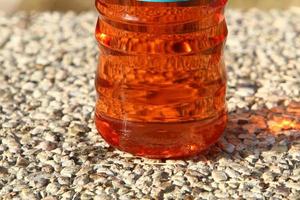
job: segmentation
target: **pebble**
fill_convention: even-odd
[[[236,147],[232,144],[228,142],[224,139],[220,139],[218,143],[221,148],[221,149],[230,154],[234,152],[235,148]]]
[[[3,176],[8,174],[8,169],[4,167],[0,166],[0,176]]]
[[[28,200],[33,200],[37,199],[33,193],[33,191],[29,189],[22,189],[21,193],[20,194],[21,199]]]
[[[57,135],[51,132],[46,132],[44,135],[44,139],[47,141],[51,142],[56,143],[58,142],[58,138]],[[64,132],[63,130],[62,134]]]
[[[43,163],[47,162],[50,156],[51,155],[43,151],[39,153],[36,155],[36,157],[39,161]]]
[[[42,134],[46,129],[46,127],[42,126],[37,126],[29,132],[33,135],[35,135]]]
[[[53,196],[48,196],[42,199],[43,200],[57,200],[57,198]]]
[[[66,177],[59,177],[58,180],[57,180],[60,185],[70,185],[71,181],[70,182],[70,178]]]
[[[36,86],[35,84],[31,82],[26,82],[28,83],[25,83],[22,87],[23,90],[33,92],[31,91],[35,91],[33,90],[37,87]]]
[[[229,177],[234,178],[234,179],[239,177],[239,173],[233,170],[228,167],[225,169],[225,172]]]
[[[254,89],[250,88],[238,88],[237,91],[237,95],[244,97],[245,97],[249,96],[254,95],[255,92]]]
[[[37,66],[38,65],[45,66],[51,63],[50,62],[47,58],[38,57],[36,61]]]
[[[50,174],[51,173],[55,170],[54,169],[51,165],[46,165],[42,167],[42,171]]]
[[[282,145],[278,144],[278,145],[273,146],[271,150],[278,153],[278,154],[287,152],[289,149],[288,150],[288,145],[284,144]]]
[[[105,194],[102,194],[98,195],[93,199],[98,200],[110,200],[110,199],[109,195]]]
[[[36,147],[39,149],[41,149],[45,151],[49,151],[53,150],[58,146],[56,145],[58,144],[47,141],[43,141]]]
[[[12,137],[9,137],[2,139],[2,143],[6,145],[7,145],[7,146],[9,149],[11,153],[18,153],[20,150],[20,146],[17,141],[13,138]]]
[[[56,195],[59,189],[59,187],[58,183],[49,183],[46,188],[46,191],[50,194]]]
[[[76,172],[76,168],[74,167],[66,167],[62,169],[60,173],[62,176],[71,178],[75,173]]]
[[[27,159],[23,158],[20,156],[19,156],[16,163],[17,166],[25,167],[29,165],[29,161]]]
[[[31,81],[35,81],[38,82],[42,80],[43,78],[43,72],[41,71],[36,71],[31,75],[30,79]]]
[[[60,70],[55,74],[55,78],[59,81],[65,80],[67,77],[67,73],[64,71]]]
[[[80,185],[84,186],[86,184],[90,181],[89,177],[87,175],[83,175],[83,176],[76,177],[74,181],[75,186],[76,185]]]
[[[45,178],[39,177],[36,181],[34,185],[35,185],[35,187],[39,188],[44,187],[48,184],[49,180]]]
[[[62,196],[63,199],[72,199],[72,198],[74,195],[75,194],[74,191],[69,191],[62,194]]]
[[[212,178],[215,180],[213,181],[219,182],[228,180],[227,179],[227,177],[225,173],[223,172],[214,170],[213,172],[212,170]]]
[[[264,181],[268,183],[269,182],[273,182],[273,181],[275,177],[275,176],[272,172],[268,171],[268,172],[263,173],[262,177]]]
[[[286,182],[285,186],[289,188],[293,189],[297,191],[300,191],[300,183],[299,182],[295,182],[290,181]]]
[[[284,196],[288,196],[290,192],[290,191],[287,187],[283,186],[278,186],[277,188],[276,186],[276,191],[279,195],[280,194]]]
[[[71,122],[71,124],[69,130],[70,135],[76,136],[80,134],[85,133],[91,130],[90,129],[89,127],[88,127],[84,124],[82,124],[78,122]]]

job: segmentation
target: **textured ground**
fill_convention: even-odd
[[[168,161],[137,158],[110,148],[98,135],[93,124],[93,109],[95,98],[93,81],[97,58],[97,47],[93,36],[96,14],[90,12],[79,15],[72,14],[45,13],[28,15],[20,13],[10,16],[0,13],[0,186],[0,199],[90,199],[95,196],[98,200],[113,199],[284,199],[300,199],[300,104],[300,76],[300,8],[292,8],[286,11],[275,11],[265,12],[254,10],[243,12],[231,9],[227,13],[230,32],[226,53],[229,81],[228,102],[230,113],[230,121],[224,137],[212,148],[195,158],[184,161],[168,160]]]

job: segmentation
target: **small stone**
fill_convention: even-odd
[[[74,182],[75,185],[79,185],[83,186],[89,182],[90,180],[88,176],[87,175],[83,175],[83,176],[76,177],[74,181]]]
[[[65,80],[67,77],[67,73],[64,71],[60,70],[55,74],[55,78],[59,81]]]
[[[160,181],[165,182],[163,181],[168,181],[169,179],[170,178],[168,173],[166,172],[162,172],[160,175]]]
[[[281,174],[282,173],[282,169],[278,166],[275,166],[273,165],[269,167],[270,171],[276,174]]]
[[[46,191],[50,194],[56,195],[59,189],[59,185],[56,183],[49,183],[46,188]]]
[[[64,192],[66,193],[62,194],[62,198],[65,199],[72,199],[72,197],[73,197],[75,193],[72,191],[67,191],[69,192]]]
[[[25,83],[22,87],[23,90],[28,91],[35,91],[33,90],[37,87],[36,86],[35,84],[31,82],[26,82],[28,83]]]
[[[35,187],[40,188],[45,187],[49,182],[49,180],[45,178],[41,177],[38,177],[35,182]]]
[[[219,190],[215,190],[214,193],[214,194],[217,198],[222,199],[228,198],[228,194],[226,194],[226,193]]]
[[[276,193],[280,194],[284,196],[288,196],[290,193],[290,189],[289,189],[284,186],[277,186],[276,189]]]
[[[58,179],[58,183],[61,185],[70,185],[70,181],[71,183],[70,178],[66,177],[59,177]]]
[[[57,141],[58,143],[58,137],[52,132],[45,132],[44,135],[44,139],[50,142],[56,143]]]
[[[228,142],[227,141],[226,139],[222,137],[222,138],[219,139],[218,144],[219,145],[221,149],[228,153],[230,153],[230,154],[234,152],[235,148],[236,147],[232,144]]]
[[[3,144],[7,145],[8,149],[9,147],[10,152],[14,153],[18,153],[20,150],[20,146],[17,141],[14,138],[10,137],[6,137],[8,138],[4,138],[2,141]]]
[[[79,176],[88,174],[92,171],[92,167],[88,161],[87,164],[86,162],[83,166],[82,165],[80,169],[76,174],[76,176]],[[74,164],[75,166],[75,163]]]
[[[243,125],[243,129],[248,131],[249,134],[254,134],[258,131],[258,127],[256,125],[252,124],[245,124],[247,125]]]
[[[255,137],[251,134],[243,133],[241,134],[239,134],[238,137],[240,139],[252,139]]]
[[[0,176],[7,175],[8,173],[8,169],[4,167],[0,166]]]
[[[31,81],[35,81],[38,82],[42,80],[43,76],[43,75],[42,71],[36,71],[31,75],[30,79]]]
[[[300,116],[300,102],[296,102],[295,101],[291,102],[288,106],[287,111],[291,113],[294,113]]]
[[[63,177],[68,177],[71,178],[74,174],[75,176],[76,169],[73,167],[66,167],[62,169],[60,173]]]
[[[255,155],[250,155],[246,157],[245,160],[247,160],[250,164],[251,162],[251,164],[256,162],[259,158],[259,156]]]
[[[267,146],[274,145],[276,141],[276,140],[274,136],[268,136],[264,138],[263,143],[267,144],[265,145]]]
[[[90,130],[90,128],[83,124],[81,124],[78,122],[72,122],[70,126],[69,131],[70,135],[75,135],[73,136],[79,135],[83,133],[89,132]]]
[[[37,65],[46,66],[51,63],[50,62],[50,61],[45,58],[39,57],[38,57],[36,61],[36,63]]]
[[[31,115],[30,115],[33,119],[38,120],[47,120],[48,119],[48,115],[46,113],[40,112],[33,112],[35,113],[31,113]]]
[[[254,95],[255,92],[254,89],[250,88],[242,87],[240,88],[238,88],[237,93],[239,96],[245,97]]]
[[[19,180],[23,180],[25,176],[26,178],[28,175],[28,173],[26,169],[22,168],[20,168],[16,174],[16,178]]]
[[[46,129],[46,128],[42,126],[38,126],[36,127],[32,130],[29,132],[33,135],[35,135],[42,134]]]
[[[164,194],[173,192],[174,191],[176,186],[171,184],[170,184],[165,187],[164,188],[161,192]]]
[[[212,173],[212,178],[217,182],[226,181],[227,179],[227,177],[225,173],[221,171],[214,170]]]
[[[299,200],[299,197],[300,193],[291,193],[288,195],[288,199],[291,200]]]
[[[43,200],[58,200],[56,197],[52,196],[48,196],[42,199]]]
[[[262,116],[256,115],[252,115],[250,118],[251,122],[258,128],[262,129],[266,129],[267,127],[266,121],[264,117]]]
[[[43,141],[36,147],[39,149],[41,149],[45,151],[50,151],[56,149],[57,145],[54,143],[47,141]]]
[[[50,174],[51,173],[55,170],[54,169],[51,165],[46,165],[42,167],[42,171]]]
[[[37,199],[34,194],[32,190],[28,189],[23,189],[20,194],[20,197],[25,200],[33,200]]]
[[[239,183],[237,182],[228,182],[229,187],[233,189],[237,189],[239,187]]]
[[[110,200],[111,198],[109,195],[105,194],[100,194],[96,196],[95,196],[94,200]]]
[[[234,145],[230,143],[225,143],[227,144],[223,147],[223,151],[224,150],[228,153],[230,154],[234,152],[235,148],[235,146]]]
[[[218,190],[219,188],[222,192],[226,192],[228,190],[227,186],[228,188],[228,184],[225,182],[219,182],[218,185]]]
[[[41,91],[37,90],[34,90],[32,95],[34,95],[32,96],[36,99],[39,99],[42,95]]]
[[[9,120],[9,121],[2,124],[2,127],[5,128],[12,128],[17,126],[18,125],[18,121],[14,120]]]
[[[41,90],[46,92],[49,91],[52,85],[52,82],[49,80],[46,79],[42,80],[39,84],[39,88],[40,86]]]
[[[225,170],[225,172],[228,176],[232,178],[236,178],[239,177],[240,174],[237,172],[227,167]]]
[[[300,168],[296,168],[298,169],[294,169],[293,172],[293,176],[300,176]]]
[[[265,182],[268,183],[273,181],[275,177],[275,175],[270,171],[263,173],[262,177]]]
[[[41,151],[43,152],[38,153],[36,157],[40,162],[44,163],[48,161],[50,155],[46,152],[45,151]]]
[[[26,159],[20,156],[19,156],[17,160],[16,165],[19,166],[25,167],[29,165],[30,162]]]
[[[285,153],[289,150],[287,145],[276,145],[272,147],[272,151],[279,153]]]
[[[295,182],[289,181],[285,183],[285,186],[292,189],[299,191],[300,191],[300,182]]]
[[[250,122],[246,119],[238,119],[237,124],[242,125],[248,124]]]
[[[25,134],[23,135],[22,135],[20,139],[20,143],[24,146],[31,143],[32,141],[32,136],[29,134]]]
[[[63,157],[61,161],[62,161],[62,166],[65,167],[74,167],[75,165],[75,164],[74,160],[69,160],[69,158],[67,158]]]

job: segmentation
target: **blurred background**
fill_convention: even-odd
[[[79,12],[81,11],[93,9],[94,7],[94,0],[0,0],[0,10],[4,10],[7,12],[12,12],[18,10],[53,10],[66,11],[71,10]],[[300,6],[300,0],[229,0],[229,7],[240,8],[245,9],[254,7],[262,9],[273,9],[271,8],[283,9],[287,8],[291,6]]]

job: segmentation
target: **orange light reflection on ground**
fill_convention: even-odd
[[[298,102],[292,102],[286,108],[274,109],[282,111],[273,113],[268,117],[267,122],[269,130],[274,134],[278,134],[283,132],[281,131],[294,130],[300,130],[300,103]]]
[[[277,133],[284,130],[289,130],[298,129],[300,124],[298,124],[294,121],[287,119],[283,119],[280,121],[274,121],[272,120],[268,121],[268,125],[271,132],[276,134]]]

